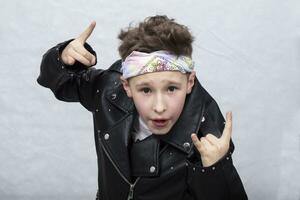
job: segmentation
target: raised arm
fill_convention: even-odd
[[[230,111],[226,115],[226,123],[215,101],[212,101],[205,113],[205,121],[200,129],[200,133],[196,134],[192,134],[192,138],[196,151],[200,156],[200,160],[193,166],[189,168],[189,188],[196,198],[194,199],[225,200],[247,200],[248,198],[238,173],[232,162],[232,154],[234,150],[234,146],[231,139],[232,131],[232,115]]]
[[[76,38],[59,44],[47,51],[43,56],[40,68],[40,74],[37,80],[39,84],[52,90],[52,91],[57,99],[68,102],[79,102],[87,109],[91,111],[94,110],[94,103],[93,101],[95,93],[94,89],[97,82],[104,71],[93,67],[91,67],[97,63],[96,53],[86,42],[93,31],[95,27],[96,23],[92,22],[87,29]]]

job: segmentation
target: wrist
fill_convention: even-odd
[[[208,161],[202,160],[202,166],[205,167],[209,167],[213,165],[218,162],[218,160],[212,161]]]

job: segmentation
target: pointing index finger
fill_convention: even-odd
[[[85,31],[81,33],[79,37],[78,38],[81,43],[84,44],[89,37],[93,31],[96,25],[96,23],[97,22],[93,21],[91,23]]]

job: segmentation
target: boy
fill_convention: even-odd
[[[94,21],[77,39],[64,42],[51,49],[43,56],[40,75],[37,80],[39,84],[52,90],[57,99],[68,102],[79,102],[88,110],[92,112],[94,118],[95,140],[98,159],[98,187],[97,198],[102,200],[111,199],[115,200],[130,199],[177,200],[208,199],[213,200],[248,199],[239,176],[232,163],[231,157],[234,147],[231,141],[231,113],[226,113],[226,124],[215,101],[202,87],[195,76],[194,65],[191,58],[193,38],[186,27],[165,16],[155,16],[146,18],[138,27],[129,27],[127,31],[122,30],[118,37],[122,42],[118,50],[122,59],[117,61],[107,70],[96,69],[90,66],[96,65],[96,54],[86,42],[96,25]]]

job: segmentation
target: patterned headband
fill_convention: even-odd
[[[178,56],[174,55],[167,51],[161,50],[150,53],[146,53],[142,52],[134,51],[128,56],[126,57],[125,61],[122,62],[122,66],[121,70],[125,79],[126,79],[143,74],[152,72],[167,71],[179,71],[183,73],[192,72],[194,68],[194,63],[190,57],[184,56]]]

